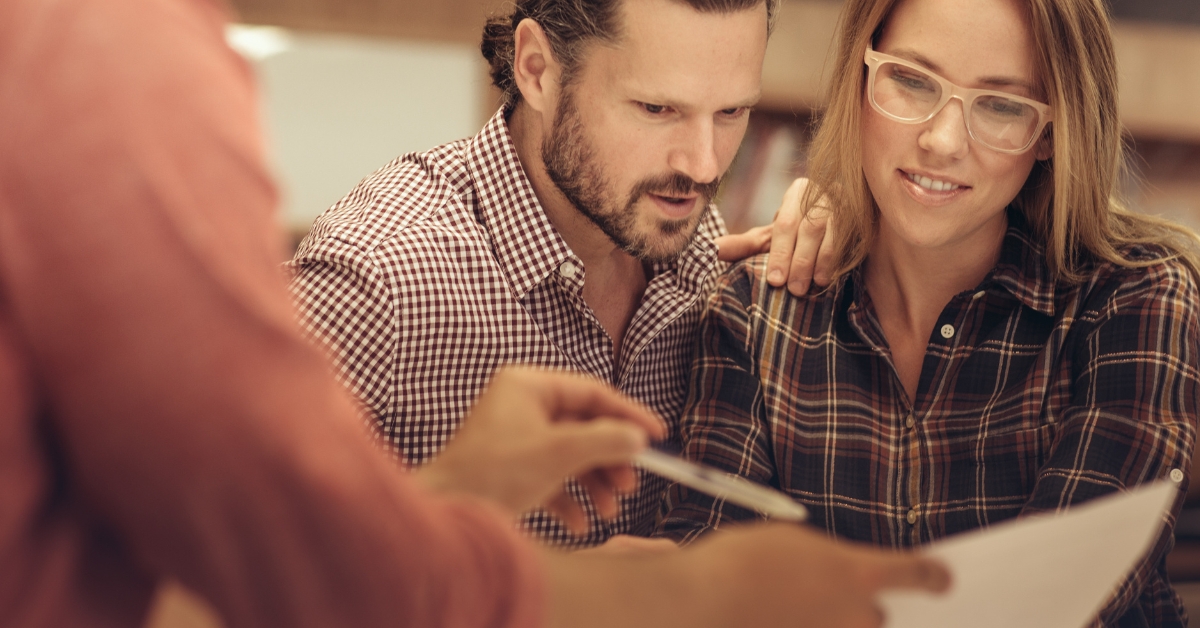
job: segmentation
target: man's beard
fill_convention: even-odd
[[[650,263],[668,262],[677,258],[691,242],[705,212],[677,220],[661,219],[647,232],[639,233],[636,202],[649,193],[680,196],[696,193],[706,206],[719,189],[720,179],[703,184],[677,173],[644,179],[634,185],[622,207],[608,193],[608,183],[585,136],[578,110],[575,106],[572,89],[564,90],[551,132],[542,145],[542,158],[549,177],[573,206],[599,228],[621,249],[638,260]]]

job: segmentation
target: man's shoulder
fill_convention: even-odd
[[[365,178],[344,197],[317,218],[301,247],[301,253],[326,241],[334,240],[365,253],[372,253],[396,240],[426,239],[431,236],[472,239],[478,237],[478,223],[473,214],[474,189],[464,155],[468,140],[460,140],[424,152],[407,154],[399,157]]]

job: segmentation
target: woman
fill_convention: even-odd
[[[1162,221],[1129,213],[1115,199],[1122,158],[1111,28],[1101,0],[847,0],[831,98],[813,145],[810,177],[827,196],[837,229],[838,278],[821,294],[799,298],[767,285],[762,257],[737,266],[722,281],[710,305],[681,435],[689,457],[781,488],[809,507],[813,522],[839,537],[904,548],[1030,513],[1050,511],[1164,476],[1186,485],[1200,394],[1200,318],[1195,234]],[[1163,557],[1170,543],[1170,529],[1099,616],[1110,625],[1183,625],[1183,611],[1165,576]],[[684,542],[727,521],[755,515],[674,486],[659,532]]]

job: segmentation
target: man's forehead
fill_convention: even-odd
[[[699,11],[681,0],[626,0],[622,3],[619,36],[617,41],[596,43],[585,55],[584,64],[593,66],[606,82],[638,90],[660,93],[664,99],[672,93],[683,95],[718,90],[737,99],[755,98],[761,86],[761,69],[767,41],[766,5],[763,1],[748,9],[728,12]]]
[[[679,37],[694,39],[702,32],[728,31],[731,37],[737,32],[744,34],[747,27],[752,30],[760,29],[762,37],[760,41],[765,45],[767,33],[767,4],[765,0],[739,10],[700,10],[685,0],[623,0],[618,3],[616,37],[609,45],[619,47],[644,45],[648,43]],[[751,46],[759,39],[752,38],[742,43]]]

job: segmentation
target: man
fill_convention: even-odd
[[[945,571],[920,559],[841,546],[800,528],[765,527],[718,539],[706,547],[657,557],[561,556],[536,550],[511,533],[505,516],[552,497],[563,476],[590,471],[600,474],[585,483],[603,496],[629,486],[628,458],[663,429],[651,415],[598,384],[568,376],[522,371],[500,373],[455,445],[421,478],[446,496],[424,489],[372,447],[341,387],[329,378],[323,358],[299,336],[275,262],[281,244],[273,219],[274,190],[265,166],[249,72],[223,41],[223,13],[207,0],[8,0],[0,5],[0,295],[0,626],[139,626],[156,581],[180,580],[212,603],[230,628],[261,626],[584,626],[857,625],[879,623],[872,599],[882,587],[945,588]],[[582,422],[599,414],[626,420]]]
[[[514,362],[589,373],[650,406],[673,427],[686,395],[685,377],[703,304],[721,267],[716,241],[725,231],[711,200],[742,139],[750,110],[760,97],[761,69],[776,0],[591,0],[519,0],[511,15],[489,21],[481,46],[506,103],[477,137],[398,159],[370,177],[318,220],[291,263],[293,292],[308,331],[327,345],[339,365],[339,374],[370,411],[379,430],[404,463],[417,466],[437,456],[497,367]],[[525,525],[553,544],[594,545],[616,534],[648,534],[665,481],[646,474],[639,493],[628,498],[614,521],[593,518],[584,535],[574,537],[554,519],[533,513]],[[721,244],[726,254],[749,254],[765,247],[766,230]],[[777,247],[773,262],[784,271],[791,241]],[[802,241],[796,259],[812,259]],[[776,240],[796,239],[794,226]]]

